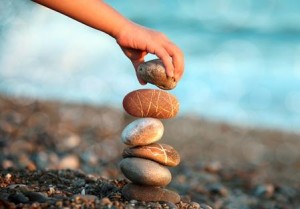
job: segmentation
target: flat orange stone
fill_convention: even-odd
[[[175,117],[179,110],[179,103],[176,98],[176,97],[164,91],[155,89],[141,89],[129,93],[125,97],[123,101],[123,106],[126,112],[131,115],[137,117],[150,117],[162,119],[172,118]]]
[[[148,159],[160,163],[160,164],[172,167],[177,166],[180,162],[180,156],[176,150],[172,147],[170,145],[155,143],[147,145],[144,146],[128,147],[123,150],[123,156],[124,158],[129,157],[135,157]]]

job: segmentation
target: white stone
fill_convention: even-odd
[[[161,121],[157,119],[153,118],[142,118],[134,121],[127,125],[124,129],[121,135],[122,142],[125,144],[133,146],[142,145],[147,145],[155,142],[161,139],[162,136],[164,131],[164,127]]]

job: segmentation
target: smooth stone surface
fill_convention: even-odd
[[[145,81],[149,83],[153,84],[162,89],[166,90],[170,90],[176,87],[177,82],[176,82],[174,78],[170,77],[167,76],[163,62],[159,59],[154,59],[156,60],[151,60],[143,63],[138,66],[137,74]]]
[[[170,182],[172,178],[170,171],[165,167],[153,161],[145,159],[139,158],[124,158],[120,163],[120,168],[123,174],[130,180],[134,183],[138,184],[154,186],[165,186],[170,183]]]
[[[179,103],[176,98],[176,97],[164,91],[155,89],[141,89],[129,93],[125,97],[123,101],[123,106],[126,112],[131,115],[137,117],[150,117],[164,119],[171,118],[175,117],[179,110]]]
[[[122,195],[128,200],[133,200],[131,199],[148,202],[151,201],[155,202],[160,201],[171,202],[176,203],[180,202],[180,196],[175,192],[165,189],[159,187],[145,186],[138,185],[129,183],[131,184],[129,184],[125,185],[122,190]]]
[[[145,146],[128,147],[123,150],[123,156],[124,158],[129,157],[137,157],[152,160],[161,164],[164,165],[173,167],[178,165],[180,162],[180,156],[176,150],[172,147],[170,145],[155,143]]]
[[[178,207],[172,202],[168,202],[170,201],[166,202],[165,201],[166,206],[170,207],[168,208],[171,209],[178,209]]]
[[[47,197],[43,194],[39,192],[27,191],[22,193],[27,196],[31,202],[36,202],[43,203],[47,201]]]
[[[61,169],[78,169],[80,166],[80,162],[78,156],[71,154],[70,155],[64,156],[59,163],[58,168]]]
[[[22,203],[27,203],[29,202],[29,198],[24,195],[25,194],[19,193],[15,193],[17,194],[11,194],[8,196],[8,200],[17,204]]]
[[[157,119],[153,118],[142,118],[134,121],[127,125],[124,129],[121,135],[122,142],[125,144],[134,146],[141,145],[147,145],[157,141],[161,139],[162,136],[164,131],[164,127],[161,121]]]

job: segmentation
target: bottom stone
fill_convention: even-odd
[[[153,201],[163,201],[176,203],[180,202],[180,196],[175,192],[165,189],[159,187],[147,186],[143,186],[130,183],[126,185],[125,185],[122,190],[122,195],[128,200],[135,200],[148,202]]]

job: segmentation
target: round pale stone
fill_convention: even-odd
[[[123,174],[130,180],[134,183],[143,185],[158,186],[165,186],[170,183],[172,177],[170,171],[165,167],[153,161],[145,159],[139,158],[124,158],[120,163],[120,167]]]
[[[144,146],[128,147],[123,150],[123,156],[124,158],[129,157],[137,157],[152,160],[161,164],[164,165],[173,167],[178,165],[180,162],[180,156],[176,150],[172,147],[170,145],[155,143]]]
[[[153,84],[162,89],[166,90],[170,90],[176,87],[177,82],[176,82],[174,78],[170,77],[167,76],[165,68],[162,61],[159,59],[154,59],[156,60],[151,60],[143,63],[138,66],[137,74],[145,81],[149,83]]]
[[[142,118],[134,121],[127,125],[123,131],[121,135],[122,142],[128,145],[134,146],[141,145],[147,145],[157,141],[161,139],[162,136],[164,131],[164,127],[161,121],[157,119],[153,118]]]
[[[176,98],[176,97],[164,91],[155,89],[141,89],[129,93],[125,97],[123,101],[123,106],[126,112],[131,115],[137,117],[150,117],[164,119],[171,118],[175,117],[179,110],[179,103]]]
[[[158,187],[149,186],[145,186],[133,184],[129,184],[125,185],[122,189],[122,195],[128,200],[135,200],[148,202],[153,201],[155,202],[160,201],[177,203],[180,202],[180,196],[175,192],[165,189]]]

